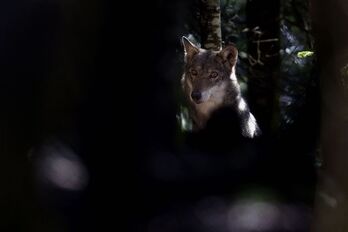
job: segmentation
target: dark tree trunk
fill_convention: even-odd
[[[249,70],[248,89],[249,103],[251,108],[259,122],[264,134],[270,132],[272,128],[276,129],[279,108],[277,99],[276,84],[279,74],[279,23],[278,21],[280,9],[280,5],[279,0],[271,0],[255,1],[249,0],[247,3],[247,18],[248,28],[250,29],[249,36],[248,50],[250,66]]]
[[[348,161],[348,157],[347,153],[348,149],[348,87],[347,83],[348,77],[347,69],[348,59],[348,33],[347,28],[348,14],[348,2],[344,0],[320,1],[322,0],[311,0],[313,25],[314,33],[316,41],[316,52],[318,59],[320,70],[321,94],[321,116],[322,120],[321,129],[321,153],[323,164],[319,172],[319,184],[316,196],[315,205],[315,217],[313,223],[313,231],[319,232],[340,231],[348,231],[348,177],[347,173]]]
[[[222,41],[221,34],[221,21],[220,4],[220,0],[200,0],[201,6],[201,37],[202,47],[206,49],[216,50],[220,50],[221,48]]]

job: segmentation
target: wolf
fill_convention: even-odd
[[[182,42],[185,54],[184,59],[184,73],[181,80],[184,96],[188,105],[189,115],[193,123],[193,130],[199,130],[204,129],[208,121],[215,111],[225,107],[232,108],[237,114],[240,120],[240,132],[245,137],[252,138],[261,134],[261,131],[254,116],[250,111],[248,106],[241,94],[240,87],[236,75],[236,66],[238,54],[237,48],[233,45],[229,45],[223,48],[219,51],[213,51],[200,48],[195,45],[186,37],[182,37]]]

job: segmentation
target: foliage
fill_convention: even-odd
[[[280,10],[279,21],[274,21],[279,24],[279,34],[278,38],[269,38],[267,39],[280,42],[280,48],[279,52],[280,60],[280,70],[274,91],[277,92],[277,100],[280,113],[277,127],[282,130],[285,130],[294,123],[299,116],[300,111],[308,101],[308,93],[317,87],[317,81],[314,70],[315,55],[314,51],[314,40],[311,34],[311,26],[308,1],[296,0],[280,0]],[[252,43],[250,34],[254,35],[263,33],[263,28],[258,27],[252,28],[248,28],[247,23],[247,0],[221,0],[221,21],[223,43],[226,44],[232,43],[236,45],[239,51],[239,58],[237,68],[238,77],[241,85],[243,94],[246,95],[248,88],[248,74],[258,60],[257,58],[251,56],[248,52],[248,44]],[[195,12],[186,25],[187,31],[200,42],[199,16],[199,1],[195,0],[191,12]],[[264,84],[260,82],[260,87]],[[262,59],[260,61],[262,66]]]
[[[297,53],[297,57],[300,58],[304,58],[312,56],[314,53],[315,52],[309,51],[301,51]]]
[[[315,57],[313,52],[314,42],[311,32],[309,12],[309,6],[307,1],[297,0],[281,0],[280,31],[281,51],[280,49],[281,61],[280,98],[281,120],[281,127],[287,127],[295,121],[297,117],[299,117],[298,113],[306,102],[308,97],[309,88],[315,88],[316,82],[313,70],[314,66]]]

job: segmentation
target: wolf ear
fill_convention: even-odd
[[[183,36],[182,39],[182,43],[184,47],[185,54],[185,58],[190,58],[194,55],[198,53],[199,53],[199,48],[194,45],[189,39]]]
[[[219,56],[225,61],[229,63],[228,64],[229,68],[232,68],[236,64],[238,56],[238,52],[237,48],[232,45],[228,45],[219,52]]]

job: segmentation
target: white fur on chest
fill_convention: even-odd
[[[196,104],[195,106],[197,113],[198,113],[203,116],[207,116],[206,117],[210,115],[217,107],[216,103],[215,103],[211,101],[207,101],[209,102],[205,102],[200,104]]]

